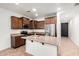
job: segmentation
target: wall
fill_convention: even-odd
[[[77,45],[79,46],[79,15],[77,15],[77,16],[70,20],[69,25],[69,36],[72,41]]]
[[[10,36],[11,32],[11,18],[9,17],[14,16],[20,17],[23,16],[23,15],[18,14],[8,10],[0,8],[0,50],[1,50],[11,47],[11,40]]]

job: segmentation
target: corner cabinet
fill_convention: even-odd
[[[14,29],[28,29],[29,27],[30,22],[28,18],[23,17],[19,18],[20,17],[11,16],[11,28]]]
[[[11,47],[14,48],[21,47],[19,46],[25,45],[25,39],[21,38],[23,36],[17,36],[19,35],[14,36],[16,35],[11,35]]]
[[[14,16],[11,16],[11,28],[14,29],[22,29],[22,19],[19,18]]]

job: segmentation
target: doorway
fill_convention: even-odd
[[[61,36],[64,37],[68,37],[68,23],[61,23]]]

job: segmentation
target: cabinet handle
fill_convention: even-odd
[[[42,44],[43,45],[44,45],[43,41]]]
[[[33,42],[33,40],[30,41]]]

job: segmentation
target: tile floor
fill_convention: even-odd
[[[61,40],[61,44],[60,49],[59,51],[61,56],[79,56],[79,47],[75,45],[72,41],[73,40],[68,39],[70,38],[63,37]],[[5,49],[7,50],[0,51],[0,56],[33,56],[30,54],[25,52],[25,46],[21,46],[21,47],[15,49],[11,48]]]
[[[9,48],[5,50],[1,51],[0,52],[0,56],[33,56],[30,54],[25,52],[25,46],[21,46],[21,47],[15,49],[13,48]]]
[[[61,37],[61,42],[60,51],[60,55],[65,56],[79,56],[79,48],[76,44],[75,45],[71,39],[64,37],[62,39]]]

